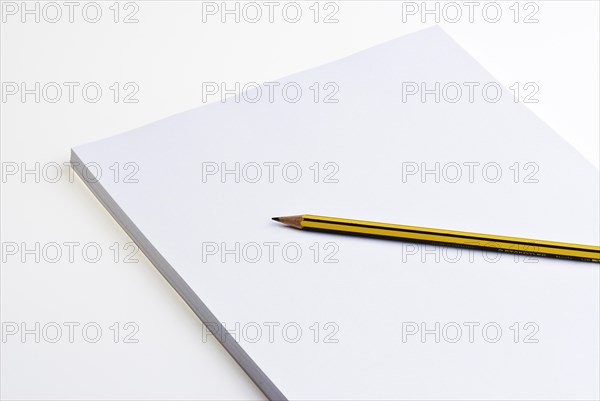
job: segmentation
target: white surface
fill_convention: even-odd
[[[134,128],[168,115],[197,106],[201,101],[201,81],[267,81],[326,62],[424,27],[419,23],[401,24],[398,12],[391,3],[340,3],[340,23],[332,25],[296,24],[200,24],[197,4],[185,2],[174,4],[140,2],[140,24],[20,24],[10,20],[2,25],[2,81],[100,81],[106,89],[112,82],[136,81],[140,87],[139,104],[115,104],[105,99],[96,105],[84,102],[49,104],[2,102],[2,162],[67,161],[70,146]],[[137,321],[139,344],[112,344],[106,333],[101,344],[89,344],[84,341],[57,344],[10,341],[2,344],[2,398],[18,398],[178,398],[260,398],[260,394],[215,342],[198,343],[202,330],[198,321],[142,256],[138,264],[114,264],[110,255],[93,264],[78,258],[75,263],[21,262],[16,257],[2,265],[2,322],[100,322],[105,331],[114,322]],[[593,2],[540,2],[540,23],[529,27],[511,24],[442,24],[447,31],[507,86],[516,81],[541,81],[540,104],[528,105],[598,166],[598,92],[589,88],[598,88],[598,4]],[[74,241],[99,243],[106,250],[115,240],[123,244],[129,240],[80,182],[36,183],[29,180],[24,184],[15,179],[2,184],[2,241],[34,243]],[[598,317],[597,311],[588,320],[561,320],[560,328],[543,326],[539,337],[544,347],[553,346],[555,337],[568,329],[575,337]],[[597,274],[582,287],[569,282],[566,288],[579,294],[572,302],[565,299],[560,313],[571,314],[580,298],[597,290]],[[555,376],[554,385],[566,378],[593,384],[598,372],[591,368],[581,376]],[[572,389],[566,384],[562,392],[525,394],[520,397],[570,398]],[[597,399],[598,382],[581,389]],[[487,381],[498,398],[506,390]],[[464,319],[500,319],[504,316],[468,316]],[[575,341],[559,346],[558,353],[566,353]],[[442,315],[438,320],[462,319],[453,315]],[[497,289],[505,298],[515,296]],[[444,380],[437,374],[429,382]],[[431,298],[445,304],[448,298]],[[588,306],[597,307],[597,296]],[[536,265],[534,270],[552,274]],[[522,352],[517,346],[510,355]],[[502,359],[497,366],[507,366]]]
[[[598,381],[593,378],[598,354],[598,269],[596,265],[542,259],[532,268],[506,255],[495,263],[440,263],[435,260],[401,262],[401,244],[283,230],[269,220],[270,214],[309,213],[479,232],[589,244],[600,243],[600,226],[597,170],[528,110],[505,96],[498,102],[404,103],[398,91],[402,82],[493,82],[489,75],[439,28],[429,28],[330,64],[281,79],[281,86],[293,82],[306,89],[316,82],[335,82],[340,86],[339,103],[316,103],[308,96],[295,103],[262,99],[256,102],[212,104],[106,140],[74,148],[83,163],[97,163],[105,172],[115,162],[139,165],[138,184],[118,182],[103,174],[99,183],[225,325],[271,322],[297,324],[305,333],[299,342],[242,339],[241,344],[289,399],[403,399],[552,397],[558,394],[576,399],[594,396]],[[508,325],[524,319],[543,327],[545,340],[536,345],[498,342],[494,348],[478,343],[424,343],[422,348],[401,342],[403,322],[434,321],[444,315],[454,321],[469,321],[469,315]],[[516,161],[539,165],[538,183],[516,183],[506,176],[494,184],[475,177],[474,182],[446,183],[402,179],[402,163],[416,160],[430,163],[460,161],[495,162],[505,170]],[[302,178],[295,184],[281,178],[282,168],[275,167],[272,184],[265,175],[254,184],[255,167],[238,181],[232,174],[202,177],[204,162],[235,164],[278,162],[280,167],[292,161],[302,167]],[[305,252],[294,264],[282,258],[283,245],[274,251],[274,263],[264,255],[255,263],[255,244],[240,259],[223,253],[235,244],[295,243]],[[312,242],[333,241],[339,245],[339,264],[316,263],[306,254]],[[339,326],[338,343],[313,343],[305,332],[314,322]],[[314,183],[307,168],[315,163],[335,162],[339,166],[338,183]],[[221,244],[217,256],[206,251],[205,244]],[[444,376],[443,385],[427,386],[432,378]],[[560,313],[567,298],[575,310]],[[578,322],[574,331],[563,328],[567,321]],[[555,376],[571,378],[552,384],[547,378]],[[473,382],[466,388],[463,381],[466,376]],[[456,293],[462,285],[471,290]],[[432,291],[438,300],[430,303]]]

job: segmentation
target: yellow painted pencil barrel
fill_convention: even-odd
[[[584,245],[504,236],[411,226],[329,217],[310,215],[300,215],[272,218],[279,222],[295,228],[371,237],[438,244],[441,245],[484,249],[496,251],[568,259],[592,262],[600,262],[600,246]]]

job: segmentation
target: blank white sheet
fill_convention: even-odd
[[[200,107],[108,139],[73,148],[81,163],[97,163],[103,171],[98,183],[227,328],[257,323],[263,327],[262,338],[255,342],[242,339],[240,345],[289,399],[586,399],[599,397],[599,269],[597,264],[560,260],[464,251],[456,262],[449,261],[457,254],[442,247],[413,248],[401,243],[289,230],[271,221],[269,217],[304,213],[596,245],[600,242],[599,172],[548,126],[505,91],[499,103],[484,101],[434,102],[402,99],[402,82],[449,83],[496,82],[492,76],[437,26],[400,38],[343,59],[281,79],[279,83],[295,82],[305,89],[316,83],[337,83],[339,103],[314,102],[311,92],[305,92],[299,102],[269,101],[264,94],[258,103],[230,100]],[[454,183],[427,175],[424,184],[416,175],[403,179],[403,163],[426,163],[430,167],[437,163],[480,163],[472,183],[465,177]],[[277,243],[273,264],[265,253],[259,262],[203,254],[203,243],[225,243],[230,246],[250,244]],[[412,336],[402,342],[407,322],[435,326],[455,322],[463,327],[463,337],[456,343]],[[262,164],[262,178],[256,183],[217,174],[202,178],[203,162],[231,165]],[[289,322],[303,330],[300,340],[294,343],[277,334],[272,342],[267,338],[269,321],[282,327]],[[136,163],[138,183],[115,182],[110,165]],[[297,263],[286,262],[280,253],[284,244],[297,243],[304,253]],[[302,168],[302,178],[294,184],[281,177],[281,166],[294,162]],[[504,175],[494,184],[481,177],[481,166],[497,162]],[[491,321],[503,329],[499,342],[482,340],[481,327]],[[321,337],[337,326],[336,343],[314,342],[314,322],[319,323]],[[535,322],[537,343],[524,343],[523,324]],[[338,166],[337,183],[323,183],[328,161]],[[337,263],[322,263],[329,242],[335,243]],[[523,182],[532,169],[522,168],[527,163],[535,163],[537,184]],[[470,343],[465,322],[480,323]],[[272,182],[266,177],[268,162],[278,162]],[[521,325],[521,338],[515,344],[513,323]],[[316,242],[321,250],[317,264],[310,248]],[[314,162],[320,165],[319,183],[314,183]],[[513,164],[519,163],[521,176],[515,184]]]

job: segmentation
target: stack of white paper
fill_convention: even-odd
[[[237,103],[235,97],[170,117],[136,130],[72,149],[74,167],[96,195],[188,303],[270,398],[311,399],[463,399],[590,398],[589,389],[598,388],[599,272],[597,264],[346,237],[288,229],[271,221],[269,217],[302,213],[586,244],[600,243],[598,171],[504,88],[496,101],[494,78],[439,28],[432,28],[383,44],[338,61],[279,80],[272,102],[267,88],[249,90]],[[108,173],[116,161],[138,183],[132,183]],[[280,96],[283,85],[290,84],[289,99]],[[298,86],[304,91],[298,102],[291,101]],[[457,86],[463,89],[462,97],[454,102]],[[97,181],[89,179],[98,171],[106,172]],[[223,322],[233,335],[226,335],[218,322]],[[436,82],[442,98],[435,102]],[[423,89],[433,91],[421,98]]]

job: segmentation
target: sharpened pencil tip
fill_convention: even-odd
[[[279,217],[273,217],[272,220],[276,221],[283,224],[283,225],[290,226],[295,228],[302,229],[302,224],[301,224],[303,217],[301,216],[281,216]]]

